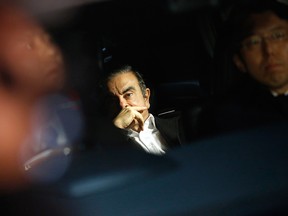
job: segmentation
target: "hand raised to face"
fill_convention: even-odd
[[[131,129],[135,131],[139,132],[143,130],[144,122],[143,116],[142,116],[141,112],[148,109],[146,108],[148,107],[137,107],[125,106],[127,107],[123,108],[113,121],[114,125],[119,128],[124,129]]]

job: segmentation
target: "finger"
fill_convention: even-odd
[[[120,128],[127,128],[136,129],[136,127],[138,132],[139,128],[141,129],[139,130],[143,130],[144,126],[144,120],[142,115],[140,112],[143,110],[147,109],[147,107],[127,107],[123,109],[119,113],[114,120],[114,125]],[[140,111],[138,111],[139,109]]]
[[[116,126],[120,128],[127,128],[127,127],[131,128],[131,124],[135,118],[136,115],[136,118],[137,122],[140,121],[140,125],[141,125],[141,117],[143,118],[141,114],[141,113],[136,110],[132,109],[132,107],[128,107],[123,109],[119,113],[114,120],[115,127]],[[140,117],[140,120],[139,119]]]
[[[143,130],[144,126],[144,121],[143,117],[139,112],[135,112],[134,115],[135,115],[134,118],[137,122],[141,130]]]
[[[143,130],[143,126],[141,127],[137,119],[134,119],[129,126],[129,128],[137,132],[141,132]]]
[[[138,112],[141,111],[147,110],[148,108],[144,106],[132,106],[134,107],[130,106],[127,106],[123,109],[127,108],[126,109],[138,111]]]
[[[132,129],[139,132],[139,131],[143,130],[144,122],[143,116],[138,112],[137,111],[133,111],[132,113],[131,111],[131,116],[133,116],[133,117],[128,127],[131,129]]]

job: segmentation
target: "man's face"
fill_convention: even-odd
[[[150,105],[149,99],[150,97],[150,90],[146,87],[145,94],[145,98],[142,92],[139,83],[135,75],[131,72],[127,72],[123,73],[120,73],[115,76],[107,83],[110,94],[111,93],[113,101],[110,103],[110,108],[114,110],[111,112],[119,112],[119,108],[120,110],[128,106],[135,106],[144,107],[144,106],[148,108],[141,113],[144,119],[146,119],[147,118],[149,114],[148,109],[149,109]]]
[[[247,72],[255,79],[266,86],[271,90],[282,94],[288,90],[288,21],[280,18],[270,11],[252,15],[251,16],[251,22],[252,26],[250,35],[243,40],[240,49],[240,55],[234,55],[234,61],[237,67],[243,72]]]
[[[50,39],[49,35],[45,32],[43,28],[36,23],[22,12],[12,8],[2,11],[0,25],[0,59],[2,64],[5,69],[6,73],[10,76],[14,86],[25,91],[46,92],[56,91],[62,88],[65,80],[63,59],[59,49]]]

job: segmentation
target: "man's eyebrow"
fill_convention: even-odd
[[[269,31],[282,30],[287,29],[287,27],[282,25],[274,27]]]
[[[127,87],[127,88],[123,90],[122,94],[124,94],[128,92],[128,91],[135,90],[135,87],[131,86]]]
[[[275,26],[268,30],[268,32],[270,32],[280,30],[285,30],[287,27],[283,25],[278,25],[276,26]],[[255,35],[259,34],[258,33],[257,30],[252,30],[248,32],[247,33],[245,37],[249,37]]]

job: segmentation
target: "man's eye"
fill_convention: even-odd
[[[131,98],[133,94],[134,93],[126,93],[124,97],[127,98]]]
[[[275,32],[271,34],[270,38],[273,40],[281,40],[286,38],[287,36],[286,32],[280,31],[279,32]]]
[[[255,37],[257,36],[249,38],[245,40],[244,39],[243,46],[249,48],[260,44],[261,42],[261,38],[259,37]]]

